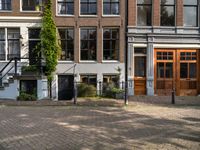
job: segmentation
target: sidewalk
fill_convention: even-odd
[[[0,100],[0,105],[13,106],[72,106],[74,105],[73,100],[69,101],[63,101],[47,100],[29,101],[25,101],[5,100]],[[122,98],[121,100],[101,98],[79,98],[78,97],[76,106],[100,106],[107,107],[105,106],[112,107],[123,107],[124,105],[124,101]],[[130,97],[129,98],[129,105],[134,105],[138,103],[152,104],[159,105],[171,105],[171,96],[132,96]],[[182,97],[178,96],[178,98],[176,95],[175,100],[175,105],[191,105],[200,106],[200,96],[193,96],[195,97],[187,96]]]

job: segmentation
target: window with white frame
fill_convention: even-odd
[[[12,58],[17,57],[19,58],[20,56],[20,29],[18,28],[4,28],[0,29],[0,60],[8,60]],[[6,46],[4,45],[7,45],[7,49],[6,51]],[[7,32],[7,35],[6,34]],[[7,37],[7,40],[6,38]]]
[[[92,60],[92,61],[96,60],[96,51],[97,39],[97,35],[96,28],[82,28],[81,31],[80,35],[81,37],[81,60],[90,60],[88,61]]]
[[[80,14],[83,15],[96,15],[97,13],[97,0],[80,0]]]
[[[0,11],[8,11],[12,9],[11,6],[11,0],[0,0]]]
[[[81,82],[86,84],[93,85],[95,88],[97,84],[97,75],[93,75],[87,74],[85,75],[80,75]]]
[[[198,26],[198,0],[184,0],[183,3],[184,5],[183,10],[184,26]]]
[[[120,11],[119,12],[120,6],[120,1],[118,0],[103,0],[103,14],[106,15],[119,15]]]
[[[176,0],[161,0],[161,9],[160,14],[161,12],[160,16],[161,20],[161,26],[175,26],[175,12]]]
[[[74,13],[74,0],[57,0],[57,14],[60,15],[73,15]]]
[[[103,60],[119,60],[119,29],[115,28],[104,28],[103,33]]]
[[[137,0],[137,25],[140,26],[151,26],[152,14],[152,0]]]
[[[0,29],[0,60],[5,60],[5,29]]]
[[[69,28],[65,29],[58,29],[59,34],[59,38],[61,45],[61,50],[62,48],[61,54],[59,60],[64,60],[73,61],[74,59],[74,29],[72,28]]]
[[[42,4],[42,0],[21,0],[22,4],[21,3],[22,7],[22,11],[40,11]]]

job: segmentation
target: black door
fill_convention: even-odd
[[[58,100],[71,100],[73,97],[74,80],[74,79],[73,75],[59,75],[58,78]]]

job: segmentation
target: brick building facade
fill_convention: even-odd
[[[176,91],[176,95],[199,95],[200,91],[200,49],[200,20],[199,9],[200,4],[199,0],[151,0],[147,1],[139,0],[129,0],[128,3],[128,55],[128,65],[129,91],[129,95],[171,95],[172,89]]]

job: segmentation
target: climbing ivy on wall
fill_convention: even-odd
[[[40,35],[41,41],[41,50],[43,55],[45,59],[46,65],[45,73],[47,76],[50,84],[53,79],[53,73],[55,72],[57,64],[58,57],[60,53],[61,49],[59,43],[58,43],[56,26],[53,19],[52,10],[52,0],[47,0],[44,6],[44,9],[42,21],[42,26]]]

